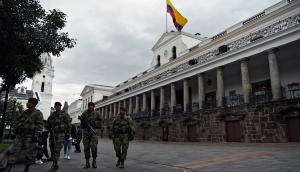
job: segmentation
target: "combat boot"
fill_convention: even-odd
[[[86,159],[86,163],[84,167],[83,168],[85,169],[90,168],[90,163],[88,159]]]
[[[57,162],[53,162],[51,167],[50,168],[49,172],[56,172],[54,171],[58,170],[59,167],[58,166]]]
[[[23,171],[24,172],[29,172],[29,169],[30,165],[26,165]]]
[[[96,159],[93,159],[92,166],[93,168],[97,168]]]
[[[124,165],[124,160],[122,160],[121,159],[119,168],[124,169],[125,168]]]
[[[4,172],[10,172],[11,169],[13,165],[11,164],[7,164],[6,168],[5,168]]]
[[[116,167],[119,167],[121,162],[119,158],[118,159],[118,160],[116,164]]]

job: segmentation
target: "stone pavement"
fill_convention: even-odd
[[[246,172],[296,172],[300,171],[300,143],[267,143],[261,144],[239,143],[186,143],[139,141],[131,142],[128,154],[128,158],[125,165],[125,169],[122,170],[115,167],[115,156],[113,150],[113,146],[110,140],[100,139],[98,152],[99,156],[97,160],[98,164],[98,169],[90,169],[86,170],[82,168],[84,164],[84,158],[83,153],[71,153],[71,160],[61,159],[59,163],[60,167],[59,172],[121,172],[201,172],[217,172],[221,171],[232,172],[237,172],[241,171]],[[41,165],[33,165],[30,172],[47,172],[51,164],[51,162]],[[12,172],[21,172],[23,166],[18,165],[17,167],[13,168]]]

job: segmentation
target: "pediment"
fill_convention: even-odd
[[[83,90],[80,95],[81,96],[82,96],[91,91],[93,88],[89,86],[85,86]]]
[[[178,35],[180,35],[180,33],[178,32],[167,32],[169,33],[164,33],[155,44],[152,49],[152,51],[154,51],[161,46],[161,45],[166,43],[167,42],[168,42]]]

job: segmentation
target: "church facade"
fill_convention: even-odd
[[[37,108],[38,109],[43,113],[43,116],[45,120],[50,116],[52,99],[53,96],[52,91],[52,85],[54,77],[54,69],[52,57],[48,54],[42,54],[40,58],[43,63],[44,67],[40,74],[38,73],[33,77],[32,82],[32,86],[31,88],[34,93],[33,97],[37,98],[39,101]]]
[[[191,34],[183,32],[165,32],[152,49],[154,54],[151,68],[123,82],[112,89],[112,94],[107,99],[96,102],[96,108],[104,118],[106,127],[104,131],[106,135],[112,120],[118,113],[120,106],[124,106],[128,109],[128,113],[134,120],[136,124],[136,139],[170,141],[228,142],[277,142],[300,141],[300,67],[300,13],[300,1],[290,0],[283,0],[248,19],[241,22],[210,38],[204,38],[199,34]]]

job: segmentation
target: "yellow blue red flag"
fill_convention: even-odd
[[[173,22],[177,30],[180,32],[184,26],[188,21],[188,20],[179,13],[173,5],[170,0],[167,0],[167,14],[168,12],[171,16],[173,20]]]

